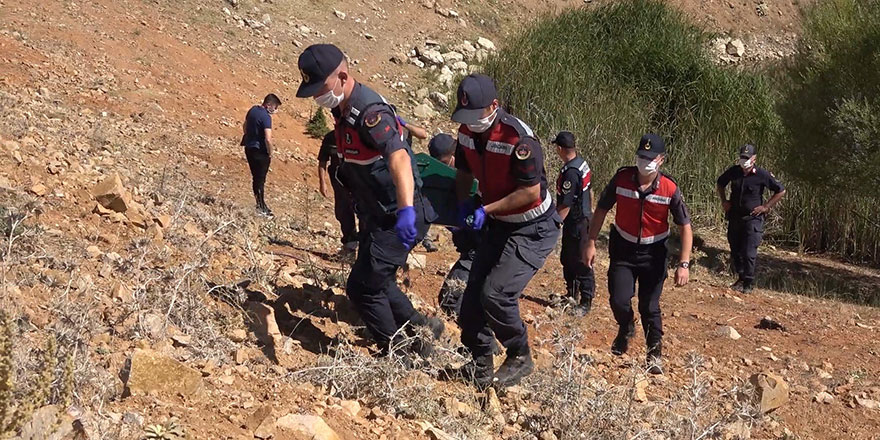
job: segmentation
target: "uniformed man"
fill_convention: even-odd
[[[548,193],[542,148],[529,126],[500,108],[493,80],[483,75],[472,74],[464,78],[457,89],[457,105],[451,119],[460,124],[455,158],[457,191],[461,203],[459,210],[462,223],[475,230],[483,230],[464,295],[459,321],[462,331],[462,341],[472,354],[474,360],[463,368],[464,376],[480,387],[495,386],[506,387],[517,383],[534,369],[525,325],[520,316],[519,299],[524,288],[542,266],[558,239],[561,222],[553,205],[552,194]],[[508,354],[503,364],[493,375],[492,341],[496,336]],[[474,206],[470,193],[475,176],[478,181],[482,205]]]
[[[680,228],[681,252],[675,273],[675,284],[684,286],[689,280],[689,263],[693,236],[688,211],[676,182],[659,170],[665,159],[665,141],[657,135],[647,134],[640,141],[637,148],[636,165],[620,168],[603,191],[591,222],[584,253],[584,263],[593,268],[596,252],[596,241],[608,211],[616,204],[616,213],[609,241],[610,266],[608,272],[608,282],[611,309],[619,328],[611,347],[612,354],[621,355],[627,352],[630,340],[634,333],[634,316],[631,303],[638,282],[639,310],[647,345],[647,362],[650,373],[662,375],[662,327],[660,305],[660,297],[667,274],[667,253],[666,242],[670,229],[668,219],[670,214]]]
[[[564,164],[560,170],[556,186],[556,211],[563,220],[562,243],[560,255],[568,298],[575,304],[574,313],[583,317],[591,310],[595,287],[595,283],[592,269],[584,264],[582,258],[581,239],[587,232],[592,214],[591,197],[591,170],[584,158],[578,155],[574,135],[567,131],[561,131],[553,142],[557,148],[557,152]]]
[[[345,186],[352,191],[361,223],[359,251],[347,283],[346,292],[378,345],[381,353],[417,351],[424,356],[430,347],[401,347],[399,330],[405,327],[411,334],[410,324],[429,327],[436,338],[444,331],[442,321],[420,314],[396,284],[396,271],[405,263],[411,247],[424,236],[428,223],[436,217],[429,202],[421,196],[421,182],[413,156],[392,107],[379,95],[350,76],[345,56],[336,46],[328,44],[311,45],[300,55],[298,65],[303,79],[296,97],[312,97],[320,106],[332,109],[338,148],[342,149],[343,159],[339,172]]]
[[[727,238],[730,246],[732,264],[739,278],[731,287],[746,294],[753,290],[757,255],[757,249],[762,239],[765,215],[779,202],[785,193],[785,188],[769,171],[756,166],[757,153],[755,145],[747,144],[741,147],[738,162],[723,173],[717,180],[717,189],[728,224]],[[773,194],[768,201],[764,203],[764,189],[769,189]],[[731,193],[728,199],[726,188],[731,185]]]
[[[351,252],[357,249],[358,239],[354,208],[349,190],[344,187],[337,177],[337,173],[342,160],[342,153],[337,149],[335,132],[331,130],[324,137],[318,154],[319,168],[318,166],[319,192],[324,198],[328,197],[326,181],[328,174],[334,197],[334,214],[341,227],[342,235],[342,244],[345,251]]]
[[[256,207],[258,214],[272,218],[273,214],[265,202],[264,190],[266,178],[270,165],[273,152],[272,131],[272,116],[281,104],[280,99],[274,94],[268,94],[264,99],[261,105],[255,105],[247,112],[243,127],[243,134],[240,145],[244,147],[245,153],[252,176],[252,188],[256,202]]]
[[[450,315],[456,316],[460,314],[463,295],[469,276],[479,239],[479,232],[469,228],[453,227],[448,227],[452,236],[452,242],[460,256],[448,273],[441,288],[438,300],[441,310]],[[455,167],[456,139],[447,134],[441,133],[432,138],[428,145],[429,155],[448,166]]]

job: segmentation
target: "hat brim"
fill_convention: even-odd
[[[652,151],[647,151],[641,150],[637,152],[637,156],[647,158],[652,160],[657,158],[661,153]]]
[[[296,96],[298,98],[305,98],[314,97],[323,88],[324,82],[323,80],[321,81],[314,81],[309,83],[303,82],[300,85],[297,91]]]
[[[481,108],[479,109],[475,109],[457,108],[453,113],[451,117],[452,120],[461,124],[474,124],[483,118],[483,114],[486,109]]]

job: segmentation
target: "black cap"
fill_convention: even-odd
[[[430,156],[436,159],[442,158],[454,153],[456,141],[453,137],[445,133],[441,133],[432,138],[429,143],[428,148]]]
[[[650,133],[643,136],[640,141],[637,148],[637,155],[648,158],[653,159],[660,155],[665,153],[665,141],[660,136]]]
[[[553,142],[555,144],[563,148],[572,149],[576,147],[575,142],[575,138],[572,132],[565,131],[560,131]]]
[[[740,148],[739,153],[741,158],[750,158],[755,155],[757,154],[757,150],[755,146],[751,144],[745,144]]]
[[[330,44],[315,44],[306,48],[299,58],[298,63],[298,67],[302,76],[302,82],[296,94],[298,98],[314,97],[322,88],[325,81],[340,65],[344,58],[342,51],[334,45]]]
[[[462,124],[472,124],[477,122],[483,115],[484,109],[490,106],[497,97],[497,91],[493,80],[485,75],[476,74],[472,74],[462,79],[458,89],[457,95],[458,101],[455,109],[452,115],[452,120]]]

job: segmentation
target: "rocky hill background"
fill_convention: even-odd
[[[711,438],[874,438],[880,425],[877,309],[766,290],[743,298],[726,289],[724,243],[718,231],[702,230],[692,285],[667,289],[664,300],[670,371],[658,378],[640,372],[641,346],[622,359],[607,352],[614,332],[600,267],[598,308],[582,321],[548,305],[551,293],[563,291],[555,256],[528,287],[523,307],[540,369],[526,383],[503,394],[476,394],[467,385],[435,379],[440,368],[462,362],[453,322],[437,359],[412,371],[391,360],[373,360],[365,333],[343,291],[348,261],[337,253],[338,234],[330,202],[316,193],[316,141],[303,133],[314,104],[291,97],[300,77],[294,63],[301,47],[320,41],[336,42],[352,57],[358,77],[399,102],[404,115],[432,129],[444,129],[448,88],[455,75],[473,68],[520,25],[538,15],[585,4],[576,0],[315,2],[311,1],[127,0],[60,3],[0,0],[0,208],[3,219],[0,349],[0,434],[16,439],[487,438]],[[798,4],[786,2],[682,2],[671,2],[719,33],[719,62],[746,62],[787,55],[798,31]],[[237,143],[244,111],[270,91],[285,101],[274,121],[278,144],[267,191],[275,220],[254,217],[247,167]],[[821,285],[875,290],[880,278],[875,271],[771,248],[764,249],[773,277],[808,278]],[[436,292],[455,256],[441,231],[441,252],[416,256],[400,280],[421,310],[436,314]]]

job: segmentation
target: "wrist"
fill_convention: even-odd
[[[690,267],[690,262],[688,261],[680,261],[678,267],[684,269],[688,270]]]

